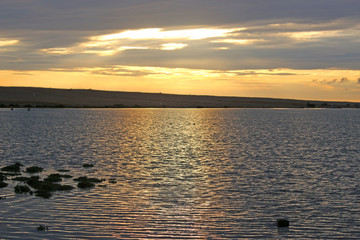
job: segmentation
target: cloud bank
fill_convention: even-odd
[[[286,68],[309,69],[341,67],[339,68],[359,69],[360,51],[358,37],[360,33],[359,15],[356,9],[360,9],[360,1],[345,1],[324,0],[314,1],[287,1],[283,0],[271,1],[260,0],[248,1],[225,0],[220,2],[213,0],[181,1],[149,0],[113,1],[77,0],[71,1],[25,0],[1,0],[0,17],[0,47],[2,52],[12,49],[11,58],[7,55],[1,57],[4,69],[46,69],[50,67],[61,67],[67,59],[97,57],[105,57],[96,61],[109,65],[119,63],[174,67],[238,69],[247,68]],[[199,63],[205,58],[210,59],[202,67]],[[209,62],[220,62],[208,66]],[[163,52],[173,50],[178,52]],[[23,66],[20,62],[27,62]]]
[[[138,70],[134,72],[119,70],[119,66],[148,67],[170,69],[206,70],[212,73],[232,74],[233,77],[266,76],[272,77],[299,76],[294,71],[280,72],[272,72],[267,70],[282,69],[316,71],[320,69],[342,69],[360,72],[360,17],[358,13],[360,2],[356,0],[339,1],[335,0],[293,0],[250,0],[241,1],[235,0],[184,0],[180,1],[168,0],[108,0],[104,1],[92,0],[0,0],[0,70],[18,71],[52,71],[57,68],[69,72],[81,69],[92,69],[92,73],[109,76],[148,76],[148,71]],[[308,80],[309,84],[332,85],[359,83],[358,76],[353,72],[348,76],[318,76],[316,81]]]

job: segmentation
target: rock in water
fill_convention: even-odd
[[[40,225],[41,226],[37,227],[37,231],[48,231],[49,229],[49,227],[48,226]]]
[[[277,227],[289,227],[289,220],[285,219],[277,219]]]

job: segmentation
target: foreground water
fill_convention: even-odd
[[[245,238],[268,239],[359,239],[360,231],[360,111],[355,109],[312,110],[296,109],[73,109],[17,109],[13,111],[0,109],[0,168],[18,161],[26,166],[39,165],[46,169],[46,174],[55,172],[59,169],[69,169],[73,177],[85,175],[107,179],[116,178],[116,183],[106,183],[108,187],[97,187],[86,190],[77,189],[70,191],[55,193],[49,200],[27,195],[16,195],[13,190],[14,183],[10,181],[9,187],[0,189],[0,196],[6,198],[0,201],[0,239],[240,239]],[[274,224],[280,216],[290,219],[290,227],[278,229]],[[35,229],[40,225],[49,226],[49,231],[40,232]],[[82,163],[92,163],[96,166],[87,170],[82,167]]]

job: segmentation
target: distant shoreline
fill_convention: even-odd
[[[19,107],[44,108],[360,108],[360,102],[319,101],[269,98],[237,97],[210,96],[204,95],[184,95],[153,93],[129,92],[76,89],[59,89],[47,88],[25,87],[0,87],[0,108]]]

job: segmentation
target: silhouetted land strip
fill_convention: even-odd
[[[113,91],[106,91],[78,89],[60,89],[44,88],[22,87],[0,87],[0,107],[47,107],[98,108],[132,108],[137,107],[150,108],[162,108],[166,107],[171,108],[315,108],[360,108],[360,102],[345,102],[323,101],[299,100],[287,99],[265,98],[235,97],[227,97],[200,95],[184,95],[153,93],[127,92]]]

